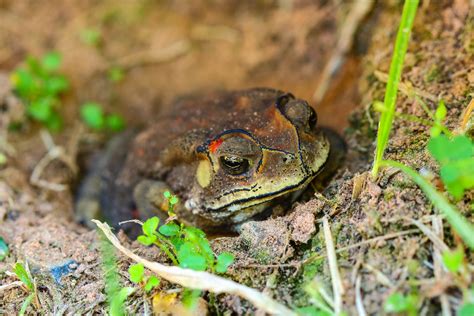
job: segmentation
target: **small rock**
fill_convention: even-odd
[[[370,199],[368,203],[371,205],[376,205],[377,201],[380,196],[382,192],[382,189],[375,183],[371,181],[367,181],[367,184],[366,189],[369,195],[370,195]]]
[[[294,241],[300,243],[304,243],[308,242],[316,230],[315,221],[314,209],[314,205],[313,200],[305,204],[299,205],[295,208],[295,211],[288,216],[287,219],[291,228],[291,234],[290,238]]]
[[[243,224],[241,230],[241,239],[247,249],[248,248],[251,256],[263,264],[267,264],[273,261],[279,261],[279,259],[284,257],[288,250],[289,246],[289,238],[290,234],[287,223],[281,218],[277,218],[259,222],[252,221]]]

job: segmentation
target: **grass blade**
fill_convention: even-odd
[[[394,116],[398,87],[402,72],[405,56],[407,49],[413,23],[416,13],[419,1],[420,0],[406,0],[404,4],[402,16],[396,39],[394,50],[390,67],[389,76],[387,83],[384,100],[384,110],[381,115],[378,129],[376,155],[372,171],[372,176],[376,178],[388,140]]]
[[[99,232],[100,247],[100,251],[102,259],[102,266],[104,274],[105,284],[105,290],[109,307],[109,312],[111,316],[120,316],[125,315],[125,308],[124,304],[127,297],[133,292],[131,288],[121,288],[120,281],[120,277],[118,273],[117,260],[115,253],[115,248],[110,244],[105,235]]]
[[[26,311],[27,309],[30,305],[35,295],[36,294],[32,293],[25,299],[26,300],[22,303],[21,308],[18,314],[19,316],[23,316],[26,315]]]
[[[34,285],[28,272],[25,268],[21,263],[17,262],[14,267],[14,272],[17,276],[24,284],[30,291],[34,291]]]
[[[394,167],[399,169],[411,178],[423,191],[432,203],[445,215],[447,220],[456,232],[471,249],[474,250],[474,226],[464,217],[460,213],[455,206],[454,206],[439,192],[424,178],[411,168],[395,161],[387,160],[389,161],[382,161],[381,165]]]

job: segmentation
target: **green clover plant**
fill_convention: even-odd
[[[138,236],[137,240],[144,245],[149,246],[153,244],[159,247],[170,259],[176,265],[185,268],[201,271],[209,270],[214,273],[225,273],[234,260],[234,256],[230,253],[224,252],[216,256],[212,250],[209,242],[204,232],[198,228],[181,224],[174,220],[175,215],[173,211],[175,206],[179,201],[178,197],[167,191],[163,195],[168,201],[168,214],[171,220],[162,225],[158,228],[160,220],[158,217],[152,217],[144,222],[142,228],[143,234]]]
[[[50,130],[57,131],[61,129],[63,123],[59,111],[61,103],[60,99],[61,95],[69,89],[69,82],[66,77],[58,72],[61,64],[61,55],[56,52],[49,52],[40,60],[33,57],[28,57],[23,65],[14,70],[11,76],[11,80],[14,91],[22,100],[26,107],[26,112],[29,118],[45,125]]]
[[[146,277],[145,274],[144,265],[141,263],[137,263],[139,264],[134,264],[129,267],[128,271],[130,276],[130,280],[134,283],[143,285],[143,289],[144,288],[146,292],[149,292],[160,284],[160,280],[155,276],[154,275]]]
[[[122,131],[125,126],[125,123],[122,117],[116,114],[108,114],[104,113],[102,106],[100,104],[93,102],[87,102],[82,105],[80,110],[80,114],[82,119],[87,126],[92,129],[100,131],[107,130],[114,132]]]
[[[432,156],[436,159],[440,166],[440,176],[447,190],[454,198],[459,199],[463,196],[465,191],[474,187],[474,144],[471,138],[464,135],[455,136],[450,139],[443,134],[431,138],[428,144],[428,149]]]
[[[228,252],[223,252],[216,256],[212,250],[209,242],[204,232],[196,227],[187,226],[175,220],[174,208],[179,202],[178,197],[167,191],[163,194],[168,202],[167,209],[169,217],[167,223],[159,226],[161,220],[157,217],[148,218],[143,224],[142,229],[143,234],[137,237],[137,241],[146,246],[154,245],[160,248],[175,265],[184,268],[199,271],[209,271],[213,273],[225,273],[234,260],[234,255]],[[135,264],[129,267],[130,280],[135,283],[143,285],[146,292],[150,291],[159,284],[159,279],[154,276],[146,277],[144,272],[144,268],[142,264]],[[187,307],[192,308],[195,304],[202,293],[200,290],[184,289],[183,296],[183,302]]]

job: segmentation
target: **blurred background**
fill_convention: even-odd
[[[316,102],[313,96],[322,79],[323,68],[337,52],[338,41],[341,37],[341,30],[354,8],[354,2],[317,0],[241,1],[236,0],[160,1],[145,0],[129,1],[55,1],[51,2],[0,0],[0,71],[8,73],[23,64],[30,55],[39,58],[49,52],[57,52],[61,59],[60,72],[68,79],[69,87],[61,97],[58,109],[67,131],[78,120],[80,105],[89,102],[99,103],[107,112],[120,114],[128,125],[151,124],[154,116],[175,97],[183,94],[198,93],[216,89],[235,89],[259,86],[266,86],[284,90],[306,99],[317,109],[320,123],[341,131],[346,126],[347,114],[358,104],[356,80],[360,75],[357,53],[363,53],[367,34],[362,28],[347,59],[337,61],[337,75],[332,79],[326,92]]]

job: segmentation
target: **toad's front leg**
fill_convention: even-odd
[[[158,216],[163,224],[167,218],[167,213],[169,206],[169,201],[165,196],[165,192],[172,192],[170,187],[165,183],[166,182],[146,179],[141,181],[135,186],[133,194],[135,204],[138,214],[138,219],[145,220],[154,216]]]

